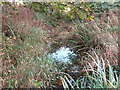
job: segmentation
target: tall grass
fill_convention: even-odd
[[[94,49],[102,44],[104,46],[104,55],[107,55],[103,57],[102,57],[98,55],[93,50],[93,55],[88,54],[87,60],[91,62],[87,65],[91,68],[92,74],[93,75],[90,75],[87,67],[86,66],[86,71],[88,75],[76,81],[69,75],[65,73],[61,73],[63,74],[60,78],[62,82],[64,88],[68,88],[70,87],[74,89],[77,88],[117,88],[119,83],[119,76],[116,71],[112,68],[111,62],[117,63],[117,59],[115,62],[117,52],[117,48],[118,46],[116,41],[116,37],[115,33],[116,33],[118,24],[117,17],[114,13],[110,12],[110,17],[107,17],[107,22],[102,21],[102,19],[96,19],[93,21],[85,23],[75,22],[75,30],[70,33],[67,32],[66,35],[64,35],[65,33],[64,32],[62,36],[66,36],[64,37],[68,36],[67,40],[68,39],[72,37],[72,43],[64,40],[59,39],[59,33],[55,36],[58,38],[48,38],[49,36],[50,30],[47,29],[49,29],[43,22],[39,20],[41,18],[45,18],[38,15],[39,17],[39,19],[36,17],[36,14],[28,8],[22,7],[23,6],[13,8],[8,6],[9,8],[4,7],[6,8],[3,8],[3,14],[2,18],[3,18],[2,24],[3,30],[3,36],[2,59],[3,65],[2,69],[3,75],[2,76],[3,87],[18,88],[18,87],[22,88],[29,87],[46,87],[50,86],[51,82],[52,79],[56,78],[55,74],[56,72],[54,68],[56,64],[55,63],[54,61],[44,56],[47,54],[51,47],[53,42],[57,41],[57,42],[61,41],[66,45],[70,43],[74,50],[75,49],[77,48],[76,52],[78,55],[85,52],[89,51],[91,48],[95,48]],[[108,71],[106,71],[106,66],[108,66]],[[97,69],[93,68],[95,64]],[[55,32],[51,33],[55,35]],[[78,38],[74,38],[74,34],[76,37]],[[92,54],[92,52],[88,52],[90,53]]]
[[[42,22],[36,18],[34,12],[29,9],[30,8],[20,7],[16,7],[17,11],[12,8],[13,7],[8,6],[8,8],[4,8],[3,12],[4,16],[2,17],[3,19],[3,32],[2,41],[3,39],[2,46],[3,44],[2,51],[3,52],[2,59],[3,64],[2,71],[2,77],[3,81],[2,86],[8,88],[21,88],[40,87],[47,87],[51,85],[51,79],[54,79],[55,77],[55,72],[54,70],[55,62],[47,57],[46,58],[47,51],[50,48],[48,43],[46,43],[47,37],[47,30],[42,29],[44,26]]]
[[[100,19],[96,18],[95,17],[94,21],[87,21],[83,23],[79,21],[73,21],[73,22],[75,29],[72,35],[76,36],[74,37],[70,40],[67,40],[71,42],[67,44],[73,45],[72,46],[71,49],[72,47],[79,57],[80,59],[80,61],[82,61],[81,59],[83,58],[85,58],[83,57],[87,55],[83,52],[88,52],[92,49],[90,48],[99,49],[98,52],[104,52],[100,54],[104,54],[106,59],[109,59],[110,63],[115,65],[116,64],[118,63],[118,54],[117,56],[118,50],[118,43],[117,41],[118,37],[117,33],[119,32],[118,25],[118,18],[117,9],[114,13],[112,10],[109,10],[109,15],[108,17],[104,11],[104,15],[99,18]],[[72,37],[71,35],[70,37]],[[81,62],[80,63],[81,65]]]
[[[90,54],[88,55],[92,58],[93,62],[93,64],[94,62],[96,66],[96,70],[91,64],[90,62],[89,64],[92,71],[92,75],[89,75],[88,71],[87,70],[88,75],[88,79],[89,83],[88,83],[90,88],[117,88],[119,85],[119,80],[120,78],[118,74],[119,74],[118,71],[114,70],[113,69],[113,68],[110,63],[109,60],[102,59],[104,58],[102,56],[98,56],[94,50],[94,54],[96,58],[95,58],[91,55]],[[82,84],[86,87],[89,87],[86,85],[84,85],[84,83]],[[105,62],[106,61],[108,62]]]
[[[75,89],[75,86],[79,86],[76,88],[114,88],[114,89],[119,87],[119,83],[120,77],[119,72],[113,69],[113,66],[111,66],[109,61],[107,59],[107,63],[105,63],[105,59],[104,61],[103,57],[99,56],[98,55],[94,50],[95,59],[92,55],[88,54],[91,58],[96,65],[96,68],[92,66],[90,62],[87,63],[90,65],[90,69],[85,68],[85,70],[87,74],[87,75],[82,77],[82,78],[75,81],[72,78],[68,79],[70,76],[68,75],[63,76],[65,77],[61,77],[62,82],[63,84],[63,86],[66,90],[66,88],[70,89],[71,88]],[[88,73],[91,71],[92,71],[92,74]],[[73,82],[71,83],[70,81],[72,80]],[[105,67],[108,66],[107,68]]]
[[[45,50],[44,49],[46,45],[45,42],[40,40],[42,37],[42,30],[34,28],[32,28],[28,34],[24,36],[24,42],[22,43],[16,41],[12,39],[7,38],[9,37],[5,37],[3,38],[3,42],[4,56],[3,54],[2,59],[4,64],[3,69],[3,77],[5,81],[5,84],[2,85],[6,87],[25,87],[38,87],[38,85],[35,84],[35,86],[34,85],[34,82],[39,82],[43,83],[39,85],[39,86],[43,86],[46,87],[50,85],[50,80],[53,79],[54,79],[53,72],[54,74],[54,68],[55,62],[52,60],[44,56],[48,52]],[[51,71],[52,69],[52,73]]]
[[[73,46],[70,48],[73,48],[79,56],[79,60],[78,59],[77,64],[81,66],[82,65],[81,63],[85,64],[82,66],[85,66],[86,64],[85,70],[87,74],[87,76],[85,76],[81,79],[79,79],[76,81],[69,77],[71,77],[71,76],[64,74],[61,78],[62,83],[64,88],[66,89],[70,89],[71,88],[75,89],[76,86],[78,86],[78,88],[118,88],[119,84],[119,79],[120,79],[118,71],[113,69],[113,65],[117,65],[118,61],[118,57],[117,59],[118,53],[117,55],[118,51],[117,35],[118,29],[118,20],[117,15],[110,10],[110,15],[108,16],[105,15],[103,18],[107,20],[105,21],[101,19],[96,19],[93,21],[82,23],[78,21],[79,22],[73,22],[74,24],[75,29],[69,37],[67,44],[69,46]],[[92,72],[92,75],[89,73]],[[72,36],[73,34],[75,36]],[[115,18],[110,18],[113,17]],[[110,30],[113,29],[115,30]],[[71,82],[72,79],[72,84]],[[92,49],[93,47],[93,51]],[[78,61],[80,60],[80,62]],[[71,38],[72,37],[72,40]],[[95,50],[97,51],[94,51]],[[86,55],[83,55],[84,54]],[[82,61],[83,60],[85,61]],[[88,62],[90,63],[87,63]]]

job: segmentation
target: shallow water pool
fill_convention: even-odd
[[[48,56],[53,59],[59,62],[68,63],[72,62],[71,61],[71,58],[76,56],[76,55],[70,48],[66,47],[62,47],[60,48],[54,52],[49,54]]]

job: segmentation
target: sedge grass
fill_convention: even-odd
[[[88,73],[88,77],[89,85],[90,85],[89,88],[117,88],[118,87],[119,79],[119,75],[118,75],[116,70],[113,70],[113,68],[110,64],[109,60],[108,59],[106,64],[105,61],[103,58],[103,57],[98,56],[94,50],[95,57],[96,57],[95,59],[92,55],[88,54],[92,59],[93,61],[96,65],[96,67],[97,69],[94,68],[91,64],[92,63],[88,63],[92,71],[92,76],[90,75],[89,74],[86,68],[87,75]],[[108,73],[106,72],[107,70],[106,71],[106,66],[108,66]],[[85,86],[83,82],[83,85],[85,89],[87,86],[86,84]]]
[[[95,59],[92,55],[88,54],[88,56],[92,58],[93,61],[96,65],[96,70],[95,67],[92,66],[91,63],[88,62],[88,63],[90,67],[91,72],[92,70],[92,74],[93,75],[89,74],[89,70],[86,68],[85,68],[87,75],[82,77],[81,79],[78,78],[75,82],[73,79],[72,77],[72,79],[74,82],[75,83],[74,84],[69,81],[71,80],[67,79],[72,76],[68,75],[64,76],[64,79],[62,76],[61,79],[63,80],[62,84],[63,82],[63,87],[66,89],[67,88],[71,89],[69,88],[75,89],[75,85],[76,86],[80,89],[81,88],[114,88],[114,89],[118,88],[119,84],[120,76],[119,78],[119,73],[116,73],[119,71],[114,70],[112,66],[111,67],[109,60],[108,62],[108,59],[106,64],[103,58],[103,57],[98,56],[98,55],[94,50],[94,54],[96,58]],[[106,72],[107,70],[106,65],[107,63],[108,69],[108,73]]]

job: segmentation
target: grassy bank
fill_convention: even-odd
[[[117,42],[118,37],[117,35],[119,31],[118,28],[118,9],[114,10],[110,10],[106,13],[105,11],[101,17],[94,16],[94,19],[91,20],[93,21],[87,20],[82,21],[78,20],[70,20],[69,22],[65,20],[58,22],[53,21],[56,25],[53,26],[44,19],[49,18],[49,16],[41,16],[36,12],[28,7],[20,6],[8,6],[8,4],[3,5],[2,28],[2,46],[1,50],[2,62],[3,63],[2,68],[2,85],[5,89],[6,87],[11,88],[25,88],[52,87],[73,88],[117,88],[119,83],[118,60],[118,40]],[[73,65],[77,65],[83,68],[77,74],[79,79],[75,80],[69,73],[66,73],[60,69],[56,70],[57,65],[55,60],[48,57],[48,53],[53,52],[60,48],[60,47],[65,46],[73,50],[77,57],[72,59]],[[83,76],[80,76],[82,72]],[[61,63],[61,67],[63,67]],[[47,19],[50,20],[52,19]]]

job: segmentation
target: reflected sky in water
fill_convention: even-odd
[[[73,51],[70,50],[70,48],[62,47],[61,48],[57,50],[57,51],[52,53],[49,55],[51,58],[61,62],[67,63],[65,62],[70,62],[70,57],[71,55],[75,55]]]

